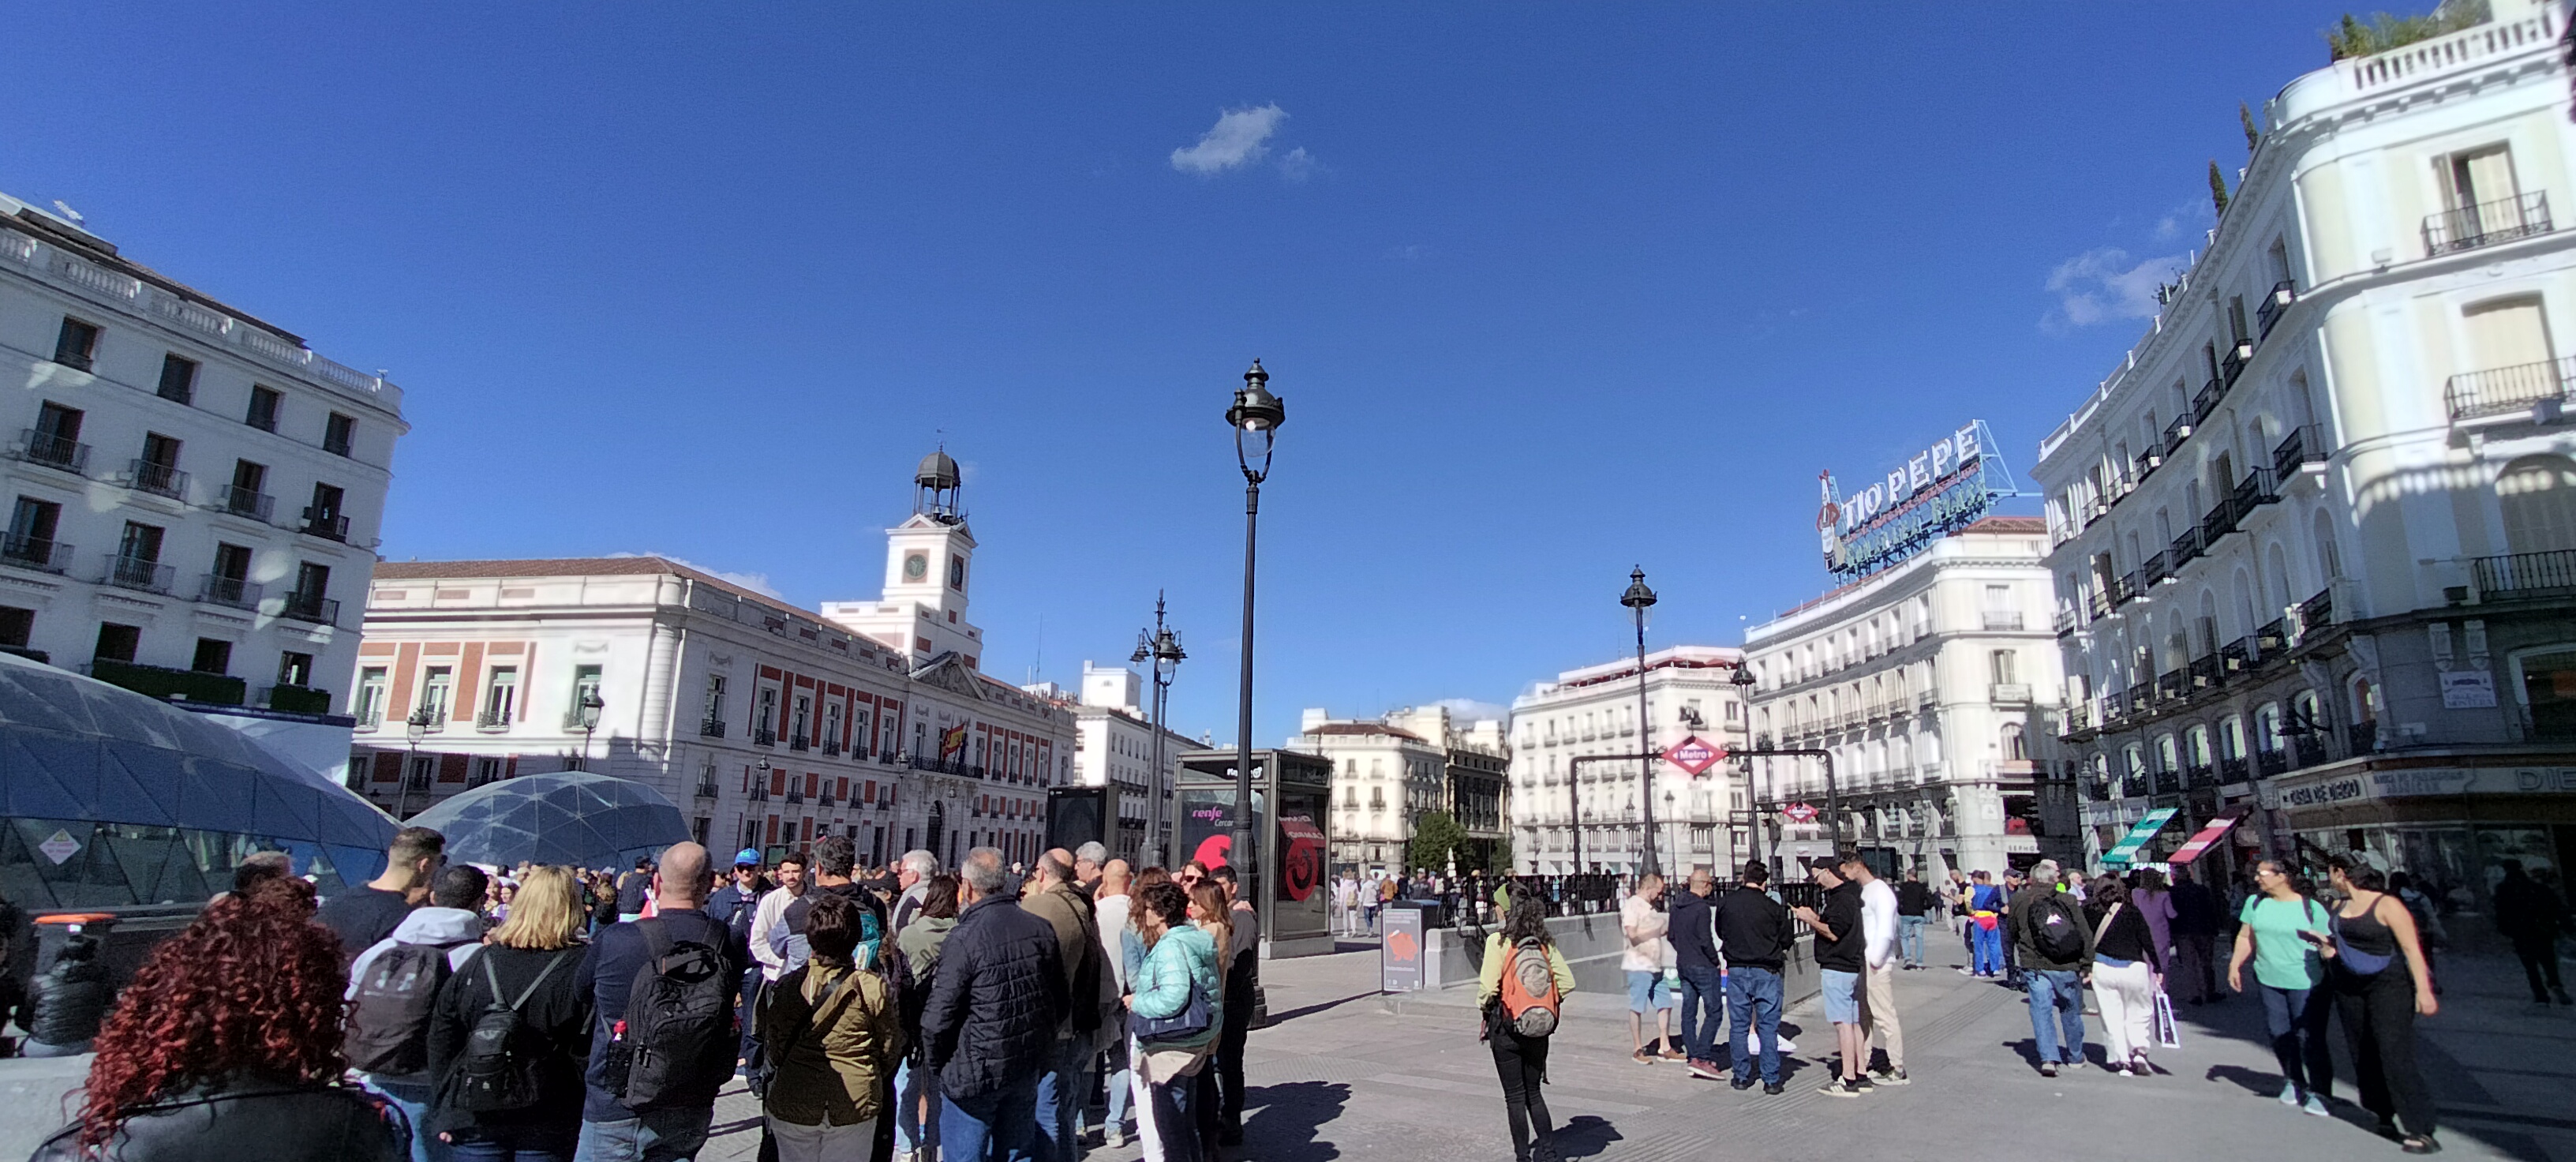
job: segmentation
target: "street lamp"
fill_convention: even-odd
[[[408,798],[417,765],[417,748],[435,719],[430,708],[424,705],[416,709],[406,720],[410,756],[407,760],[398,789],[396,818],[401,819],[407,815]]]
[[[1753,845],[1755,858],[1768,862],[1762,850],[1762,831],[1764,824],[1761,796],[1756,792],[1755,767],[1756,759],[1748,755],[1743,759],[1750,821],[1750,839]],[[1753,719],[1752,694],[1758,683],[1748,662],[1740,660],[1730,679],[1738,697],[1749,738]],[[1766,736],[1757,745],[1768,747]]]
[[[575,769],[586,769],[592,738],[600,719],[604,703],[595,688],[585,688],[576,704],[579,721],[585,732],[585,740],[580,763]]]
[[[1640,805],[1643,817],[1643,859],[1639,869],[1639,877],[1658,871],[1652,807],[1654,784],[1652,734],[1647,705],[1647,676],[1644,639],[1647,610],[1657,602],[1656,594],[1646,586],[1641,567],[1632,569],[1632,583],[1619,601],[1633,613],[1637,646],[1641,783]]]
[[[1267,374],[1257,358],[1244,375],[1245,386],[1237,391],[1225,417],[1233,430],[1239,465],[1247,482],[1247,510],[1238,713],[1237,781],[1232,858],[1241,873],[1257,879],[1259,865],[1245,867],[1253,846],[1251,749],[1255,588],[1255,554],[1259,489],[1269,472],[1277,429],[1284,423],[1284,402],[1266,389]]]
[[[1165,603],[1163,594],[1158,592],[1155,626],[1151,631],[1140,631],[1137,647],[1130,659],[1131,663],[1151,663],[1150,678],[1154,688],[1151,697],[1152,765],[1148,780],[1149,807],[1144,840],[1139,854],[1147,863],[1158,865],[1166,862],[1160,855],[1163,816],[1167,810],[1164,759],[1164,713],[1169,688],[1176,673],[1177,665],[1187,657],[1174,632],[1165,625]]]
[[[763,757],[757,760],[750,798],[754,801],[764,800],[768,797],[772,764]],[[746,816],[746,837],[745,846],[766,846],[756,841],[761,838],[756,829],[756,819],[757,809],[751,809]]]

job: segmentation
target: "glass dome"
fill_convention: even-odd
[[[509,867],[522,861],[593,868],[630,867],[636,858],[653,856],[669,846],[692,838],[678,808],[654,789],[632,780],[594,773],[566,772],[522,776],[489,783],[444,801],[410,819],[412,825],[437,829],[445,836],[448,859]]]
[[[238,732],[148,696],[18,657],[0,654],[0,894],[23,907],[89,907],[201,901],[230,886],[231,867],[256,850],[286,850],[297,873],[314,875],[323,893],[376,876],[397,824],[390,816],[323,776],[291,764]]]

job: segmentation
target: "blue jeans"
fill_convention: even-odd
[[[1924,942],[1924,932],[1930,919],[1925,916],[1900,916],[1900,954],[1906,964],[1918,966],[1923,964],[1925,959]]]
[[[1128,1119],[1133,1093],[1133,1070],[1127,1044],[1123,1040],[1108,1051],[1109,1065],[1105,1087],[1106,1093],[1105,1132],[1123,1129]]]
[[[1078,1033],[1056,1045],[1057,1060],[1039,1077],[1035,1098],[1035,1120],[1039,1133],[1036,1149],[1041,1162],[1081,1162],[1084,1152],[1080,1125],[1089,1090],[1088,1080],[1095,1053],[1088,1035]]]
[[[363,1088],[384,1098],[399,1108],[409,1124],[411,1132],[409,1146],[411,1162],[446,1162],[451,1156],[446,1143],[439,1142],[427,1127],[434,1092],[427,1086],[385,1083],[373,1075],[360,1074]]]
[[[898,1148],[902,1150],[930,1149],[934,1152],[940,1141],[939,1129],[942,1106],[936,1073],[910,1057],[898,1062],[894,1089],[899,1096],[895,1124]],[[926,1096],[928,1100],[927,1116],[923,1115],[922,1104]]]
[[[1770,970],[1740,966],[1730,967],[1725,977],[1733,1080],[1744,1082],[1752,1077],[1747,1041],[1748,1034],[1759,1033],[1760,1078],[1766,1085],[1780,1082],[1780,1059],[1777,1030],[1782,1008],[1783,987],[1780,975]]]
[[[1970,919],[1969,926],[1973,954],[1972,967],[1974,974],[1981,976],[1991,976],[2003,971],[2002,934],[2000,923],[1993,929],[1984,928],[1976,919]]]
[[[1725,989],[1723,973],[1719,969],[1702,967],[1683,967],[1679,1018],[1687,1056],[1694,1062],[1715,1060],[1715,1040],[1724,1019]]]
[[[2331,1052],[2327,1037],[2327,1015],[2332,1003],[2323,987],[2293,990],[2264,985],[2256,983],[2263,1003],[2268,1035],[2285,1080],[2302,1092],[2331,1097],[2332,1079]]]
[[[574,1157],[579,1133],[574,1129],[551,1130],[521,1129],[498,1134],[488,1139],[458,1142],[449,1147],[450,1157],[459,1162],[567,1162]]]
[[[2038,1057],[2042,1063],[2059,1062],[2080,1065],[2084,1055],[2085,1030],[2082,1003],[2083,988],[2079,973],[2074,971],[2033,969],[2023,971]]]
[[[712,1106],[645,1111],[636,1118],[611,1122],[582,1122],[573,1162],[679,1162],[692,1158],[707,1143],[713,1110]]]
[[[1035,1162],[1039,1158],[1036,1113],[1037,1078],[1032,1075],[1004,1089],[970,1097],[947,1096],[940,1113],[939,1128],[941,1157],[947,1162]]]

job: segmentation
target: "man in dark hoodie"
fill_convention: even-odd
[[[1751,1088],[1753,1077],[1747,1034],[1758,1032],[1761,1079],[1767,1096],[1783,1093],[1778,1029],[1783,997],[1782,973],[1793,935],[1787,910],[1765,892],[1770,871],[1759,860],[1746,863],[1739,886],[1715,905],[1716,934],[1727,963],[1726,984],[1732,1075],[1730,1085],[1737,1090]]]
[[[1694,1077],[1715,1081],[1727,1079],[1725,1072],[1715,1058],[1715,1039],[1724,1018],[1723,970],[1716,930],[1714,878],[1705,867],[1692,871],[1686,892],[1672,898],[1669,915],[1669,935],[1681,981],[1679,1017],[1689,1070]]]

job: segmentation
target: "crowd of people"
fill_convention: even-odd
[[[759,1099],[762,1159],[863,1162],[1078,1161],[1097,1132],[1123,1145],[1140,1137],[1152,1162],[1211,1162],[1242,1141],[1244,1048],[1253,1019],[1260,920],[1229,866],[1133,869],[1092,843],[1013,868],[996,849],[975,848],[952,870],[918,850],[883,868],[859,868],[847,839],[827,837],[770,865],[753,849],[718,869],[701,845],[680,842],[622,872],[525,865],[499,870],[447,860],[439,832],[404,828],[377,878],[322,899],[273,852],[254,857],[185,929],[156,946],[122,996],[111,995],[77,936],[38,985],[95,1020],[36,1022],[41,1051],[97,1053],[69,1124],[45,1142],[38,1159],[247,1157],[378,1162],[663,1162],[694,1157],[709,1141],[717,1095],[739,1077]]]

